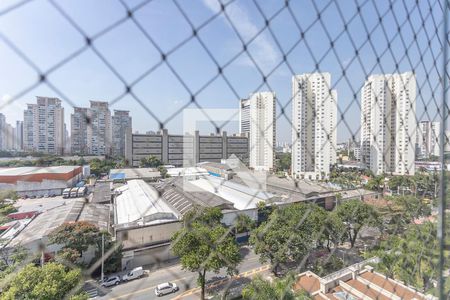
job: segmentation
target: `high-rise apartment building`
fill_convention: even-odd
[[[426,159],[432,156],[439,157],[440,153],[440,145],[439,141],[440,133],[440,122],[422,121],[418,124],[416,140],[417,145],[416,150],[416,157],[422,159]]]
[[[337,135],[337,92],[331,89],[331,75],[328,73],[309,73],[305,74],[293,76],[292,82],[292,175],[298,178],[317,179],[325,178],[329,175],[331,166],[336,163]]]
[[[23,148],[23,121],[16,121],[15,136],[15,145],[16,143],[15,149],[20,150],[24,149]]]
[[[78,107],[74,107],[74,111],[71,115],[71,130],[70,139],[71,153],[75,155],[84,154],[89,154],[88,147],[88,136],[87,138],[88,131],[87,126],[88,128],[88,120],[90,124],[90,121],[88,115],[88,108]]]
[[[4,115],[5,114],[0,113],[0,150],[6,150],[6,136],[7,132],[6,123],[6,119]]]
[[[111,114],[108,106],[108,102],[98,101],[90,101],[90,107],[88,108],[75,107],[74,112],[71,116],[71,142],[72,154],[108,155],[112,154],[111,153],[112,130],[111,123]]]
[[[29,151],[33,151],[51,154],[62,154],[64,146],[64,109],[61,105],[61,101],[57,98],[43,97],[37,97],[37,104],[27,104],[27,108],[24,112],[23,134],[24,136],[24,150]]]
[[[131,135],[132,131],[132,119],[130,115],[129,116],[129,111],[119,110],[114,110],[114,114],[112,118],[112,155],[118,157],[120,156],[123,157],[125,156],[125,146],[126,148],[125,140],[127,135]]]
[[[257,170],[268,170],[273,169],[274,165],[275,153],[274,149],[276,145],[276,95],[272,92],[259,92],[257,93],[251,94],[249,98],[241,100],[240,107],[240,133],[244,133],[248,135],[249,145],[249,166]]]
[[[414,175],[415,165],[416,130],[417,126],[415,113],[416,97],[416,82],[415,75],[410,72],[399,74],[372,75],[366,81],[361,91],[361,160],[371,169],[374,174],[379,175],[383,173],[401,175]]]

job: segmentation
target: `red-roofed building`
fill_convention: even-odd
[[[29,167],[7,168],[0,168],[0,189],[4,189],[15,190],[19,196],[41,196],[60,195],[65,188],[74,186],[77,183],[82,179],[82,166],[55,166],[53,167]]]
[[[296,284],[294,286],[294,290],[306,290],[314,299],[327,300],[368,300],[366,299],[387,300],[391,299],[398,300],[433,300],[438,298],[431,295],[426,295],[402,283],[374,271],[372,267],[366,265],[372,261],[365,261],[365,262],[353,265],[323,277],[322,278],[310,271],[302,273],[298,276]]]

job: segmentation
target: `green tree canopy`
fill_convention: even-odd
[[[162,165],[162,163],[159,159],[152,155],[147,158],[142,158],[140,161],[140,167],[143,167],[156,168]]]
[[[252,220],[248,215],[244,214],[239,214],[234,221],[234,223],[235,229],[237,233],[247,232],[255,228],[255,221]]]
[[[83,251],[86,251],[90,245],[96,245],[101,239],[101,233],[98,228],[94,225],[88,222],[81,221],[79,222],[65,223],[59,226],[54,230],[50,233],[49,238],[50,243],[65,245],[62,247],[73,249],[77,251],[81,255]]]
[[[88,222],[80,221],[81,222],[65,223],[56,228],[49,236],[49,240],[51,243],[63,245],[63,249],[58,253],[59,258],[67,260],[73,263],[76,263],[83,252],[87,250],[89,246],[93,246],[95,251],[95,257],[93,261],[99,260],[101,256],[102,238],[102,234],[104,237],[104,247],[105,253],[114,246],[109,233],[100,231],[96,226]],[[121,256],[121,248],[117,247],[105,260],[105,272],[118,270],[120,266]]]
[[[380,262],[376,266],[377,269],[388,276],[402,281],[417,288],[427,290],[432,287],[432,279],[437,277],[438,241],[436,237],[436,226],[431,223],[426,223],[422,225],[411,224],[402,235],[392,235],[378,247],[369,252],[364,256],[369,257],[376,256],[380,258]]]
[[[336,212],[337,211],[333,211],[328,213],[324,221],[324,225],[323,234],[325,238],[328,251],[331,251],[331,246],[335,247],[341,243],[346,239],[346,227],[342,220]]]
[[[19,271],[7,285],[1,294],[0,299],[27,299],[46,300],[63,299],[65,295],[78,285],[78,284],[82,279],[81,271],[78,269],[69,270],[63,265],[56,263],[47,263],[42,268],[31,264],[28,265]]]
[[[342,221],[346,224],[347,230],[347,235],[351,244],[351,247],[353,247],[356,241],[359,232],[363,226],[378,226],[380,223],[380,219],[378,213],[375,208],[359,200],[349,200],[340,205],[336,208],[336,212]]]
[[[262,263],[269,261],[272,266],[272,271],[277,275],[280,264],[284,264],[293,261],[299,261],[321,242],[323,238],[322,230],[326,216],[326,212],[319,206],[312,204],[293,204],[288,206],[275,209],[270,215],[268,220],[253,231],[250,237],[250,244],[254,245],[255,252],[260,255],[260,259]]]
[[[261,276],[257,276],[246,286],[244,288],[242,292],[243,299],[248,300],[307,300],[312,299],[306,292],[302,291],[293,292],[293,286],[295,283],[295,276],[290,274],[284,278],[275,279],[271,282],[262,278]]]
[[[194,211],[188,215],[184,221],[185,226],[175,234],[172,239],[172,251],[180,258],[183,269],[198,273],[198,283],[201,287],[201,299],[204,299],[205,293],[205,279],[206,273],[211,271],[218,273],[221,268],[226,268],[229,275],[235,274],[237,266],[241,260],[238,246],[234,238],[220,222],[222,218],[220,210],[215,208],[209,208],[200,212]]]

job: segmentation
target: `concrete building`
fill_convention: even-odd
[[[319,179],[327,177],[330,172],[330,167],[336,163],[337,135],[337,92],[331,89],[331,75],[328,73],[312,73],[293,76],[292,81],[292,166],[292,175],[298,178]]]
[[[129,164],[134,167],[139,166],[141,159],[154,156],[159,159],[165,164],[180,166],[186,165],[195,166],[196,163],[206,161],[220,162],[222,159],[227,158],[234,154],[244,161],[248,161],[248,138],[244,136],[229,136],[224,132],[220,135],[200,135],[197,130],[194,135],[170,135],[166,129],[154,134],[132,134],[129,131],[126,141],[126,146],[125,157]]]
[[[108,102],[96,101],[90,101],[90,108],[85,108],[75,107],[74,112],[71,116],[71,140],[72,154],[106,155],[110,155],[111,153],[112,130],[111,121],[111,114],[108,106]]]
[[[400,175],[414,175],[415,170],[414,163],[415,159],[416,133],[417,124],[415,111],[416,103],[416,82],[415,75],[410,72],[399,74],[372,75],[366,81],[361,91],[361,159],[372,171],[376,176],[384,173]]]
[[[56,195],[60,195],[65,188],[73,186],[81,180],[82,176],[82,166],[58,166],[56,167],[29,167],[7,168],[0,168],[0,189],[9,190],[13,190],[17,192],[19,196],[25,196],[30,197],[35,196]]]
[[[87,130],[88,124],[87,120],[88,116],[88,108],[74,107],[74,112],[71,116],[71,133],[70,137],[71,151],[72,154],[88,154],[87,139],[88,141],[87,134]]]
[[[427,159],[432,156],[439,157],[440,155],[440,145],[439,141],[440,135],[440,122],[422,121],[418,124],[416,140],[417,144],[416,149],[416,157],[420,159]]]
[[[129,180],[126,185],[116,188],[114,203],[114,230],[117,241],[121,243],[123,248],[122,268],[128,269],[147,264],[159,264],[175,257],[170,250],[170,244],[173,234],[182,227],[182,217],[194,207],[213,207],[220,208],[224,215],[222,222],[229,225],[233,223],[238,214],[245,214],[256,220],[258,216],[257,203],[261,201],[270,200],[272,195],[252,190],[233,182],[221,182],[219,178],[205,175],[205,178],[186,181],[180,177],[170,178],[153,186],[141,180]],[[217,192],[212,191],[215,187]]]
[[[7,130],[6,125],[6,119],[4,115],[5,114],[0,113],[0,150],[6,150],[6,134]]]
[[[6,133],[5,137],[6,143],[6,150],[15,150],[15,128],[10,124],[6,123]]]
[[[258,92],[250,95],[249,99],[242,99],[240,105],[240,133],[249,135],[249,166],[257,170],[270,170],[274,168],[276,139],[276,95],[272,92]]]
[[[14,214],[21,216],[17,219],[0,235],[1,242],[0,248],[11,249],[20,246],[25,247],[30,253],[30,257],[36,256],[41,257],[43,252],[47,258],[54,257],[57,251],[61,249],[63,245],[53,244],[49,242],[48,237],[51,232],[63,223],[81,221],[88,222],[96,226],[101,230],[109,230],[110,220],[110,207],[107,205],[101,205],[88,203],[83,199],[78,198],[74,199],[63,199],[60,197],[50,199],[42,199],[41,203],[31,210],[23,210],[23,206],[18,208],[21,213]],[[88,263],[95,257],[95,251],[92,247],[82,253],[81,261]],[[29,203],[31,199],[27,199]]]
[[[61,105],[61,101],[57,98],[43,97],[37,97],[37,104],[27,104],[27,108],[24,112],[23,134],[24,136],[24,150],[59,155],[63,154],[64,144],[64,109]]]
[[[125,141],[126,137],[131,135],[132,131],[132,119],[130,115],[129,116],[129,111],[119,110],[114,110],[114,114],[112,118],[112,155],[118,157],[125,157],[125,148],[126,144]]]
[[[22,150],[23,148],[23,121],[16,121],[15,134],[15,149],[18,150]]]

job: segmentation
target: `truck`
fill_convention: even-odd
[[[64,189],[62,194],[63,198],[69,198],[70,196],[70,194],[71,188],[68,188]]]
[[[87,192],[87,187],[85,186],[81,186],[83,187],[79,187],[77,192],[77,196],[79,197],[83,197],[86,196]]]
[[[70,198],[76,198],[78,195],[78,189],[79,188],[75,187],[71,189],[70,194]]]

